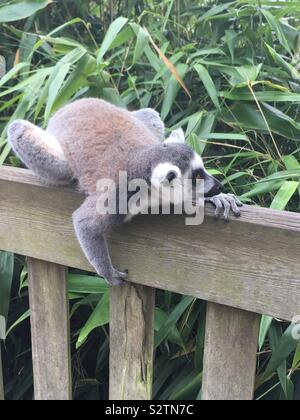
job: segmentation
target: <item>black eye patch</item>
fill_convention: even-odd
[[[204,170],[205,169],[199,168],[201,169],[196,169],[198,170],[193,171],[192,176],[193,185],[195,185],[197,180],[205,180],[206,176],[206,174]]]
[[[175,171],[171,171],[167,174],[166,179],[170,182],[171,182],[177,177],[177,173]]]

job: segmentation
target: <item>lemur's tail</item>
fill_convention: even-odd
[[[17,156],[18,156],[27,167],[37,173],[46,183],[54,185],[66,185],[70,184],[73,178],[73,174],[66,160],[62,149],[59,143],[55,138],[45,131],[29,122],[21,120],[17,120],[10,125],[8,129],[8,140]]]

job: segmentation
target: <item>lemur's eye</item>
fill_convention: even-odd
[[[167,174],[166,179],[170,182],[171,182],[177,177],[177,173],[175,171],[171,171]]]

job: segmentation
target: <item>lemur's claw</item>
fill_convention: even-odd
[[[108,281],[109,284],[113,286],[118,286],[126,284],[126,281],[124,279],[120,278],[118,278],[114,277],[114,278]]]
[[[112,285],[122,285],[126,283],[126,279],[127,281],[129,276],[128,274],[128,270],[125,270],[125,272],[119,272],[118,270],[114,269],[113,271],[113,275],[108,278],[107,279],[108,283]]]
[[[116,271],[118,277],[123,278],[121,279],[127,280],[129,276],[129,274],[128,270],[123,271],[125,272],[120,272]]]
[[[236,217],[240,217],[241,213],[239,207],[242,207],[243,205],[240,201],[235,195],[231,194],[225,194],[221,193],[221,194],[212,197],[206,198],[206,201],[212,203],[216,208],[215,213],[215,217],[219,219],[223,212],[223,216],[226,222],[229,221],[230,211],[231,210]]]

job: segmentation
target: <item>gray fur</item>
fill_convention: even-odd
[[[195,154],[189,146],[184,143],[184,134],[182,130],[176,130],[164,143],[160,142],[164,136],[164,125],[156,111],[149,109],[131,112],[119,108],[100,100],[92,98],[79,100],[64,107],[52,117],[46,132],[26,121],[16,121],[9,127],[8,136],[13,149],[27,167],[33,170],[48,184],[65,185],[76,179],[81,189],[87,196],[86,201],[73,215],[74,228],[79,242],[85,255],[98,274],[105,277],[110,284],[121,284],[127,275],[118,271],[113,267],[106,242],[106,233],[111,226],[123,223],[126,217],[119,215],[100,215],[97,211],[97,200],[99,196],[97,190],[97,180],[108,178],[117,182],[120,171],[127,171],[129,179],[144,179],[150,187],[153,170],[161,163],[169,163],[177,167],[184,175],[190,170]],[[240,203],[232,196],[220,195],[207,199],[216,205],[217,211],[225,209],[225,218],[228,217],[230,209],[238,216]],[[206,172],[205,179],[210,191],[219,195],[221,184]]]
[[[83,204],[73,215],[73,221],[76,234],[82,249],[87,259],[99,274],[104,277],[110,284],[114,285],[123,284],[126,274],[120,272],[113,268],[105,236],[109,228],[122,222],[123,218],[117,215],[99,215],[96,210],[97,202],[97,195],[95,194],[87,198]]]
[[[38,174],[47,184],[54,185],[69,185],[73,178],[73,174],[67,162],[52,154],[45,148],[41,146],[42,139],[37,137],[40,134],[36,132],[36,126],[26,121],[18,120],[10,125],[8,132],[9,141],[15,153],[22,161],[26,166]]]
[[[150,108],[146,108],[138,111],[134,111],[132,114],[137,118],[143,122],[150,130],[150,131],[154,133],[155,137],[161,142],[164,138],[165,127],[160,117],[158,112]]]
[[[163,162],[167,162],[179,167],[182,173],[186,173],[190,166],[190,163],[194,155],[194,153],[190,147],[184,144],[165,144],[161,144],[146,146],[137,150],[131,155],[130,160],[127,165],[129,179],[133,179],[137,178],[144,179],[150,184],[151,174],[156,165]]]

